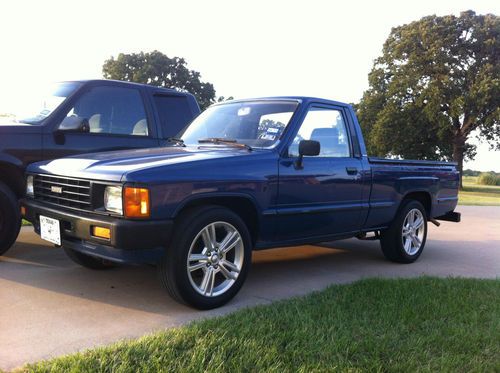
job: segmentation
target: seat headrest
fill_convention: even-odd
[[[133,135],[144,136],[148,136],[148,130],[147,121],[144,119],[142,119],[135,124],[133,128]]]
[[[334,137],[338,138],[339,136],[339,130],[336,128],[317,128],[313,130],[311,135],[311,139],[323,137]]]

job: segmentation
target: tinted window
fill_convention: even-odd
[[[165,137],[174,137],[188,124],[192,121],[193,115],[187,96],[169,96],[155,95],[154,99],[160,118],[163,135]]]
[[[302,124],[298,133],[289,149],[289,156],[298,156],[298,145],[301,140],[314,140],[320,142],[321,148],[319,156],[326,157],[350,157],[350,151],[348,135],[345,122],[343,118],[342,113],[338,110],[313,107],[308,112]]]
[[[91,133],[102,133],[141,136],[148,136],[149,132],[147,119],[141,95],[139,91],[134,89],[115,87],[97,87],[90,90],[80,97],[73,107],[66,116],[75,116],[86,118],[89,122]]]

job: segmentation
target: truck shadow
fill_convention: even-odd
[[[453,269],[447,248],[456,246],[456,242],[440,241],[429,241],[426,250],[418,262],[411,265],[398,265],[385,260],[379,248],[379,242],[363,241],[352,239],[314,246],[305,246],[267,250],[254,252],[252,269],[240,294],[227,306],[228,310],[303,294],[322,289],[330,284],[351,282],[361,278],[377,276],[390,277],[410,277],[424,274],[437,275],[453,274]],[[4,257],[0,257],[0,286],[18,286],[20,291],[26,287],[48,291],[53,294],[77,298],[79,302],[87,300],[124,308],[163,315],[190,310],[171,299],[161,286],[156,276],[156,268],[147,266],[125,266],[103,271],[93,271],[76,265],[59,249],[48,246],[33,233],[24,231],[13,248]],[[442,273],[443,266],[450,267],[450,273]]]
[[[79,298],[155,313],[171,312],[172,307],[186,309],[174,302],[162,288],[157,278],[156,268],[149,266],[123,266],[103,271],[93,271],[74,264],[65,254],[62,249],[52,247],[39,239],[34,233],[24,230],[16,243],[6,255],[0,258],[0,280]],[[291,294],[299,289],[306,290],[318,276],[324,277],[328,272],[329,281],[335,282],[335,276],[330,276],[350,262],[356,262],[362,256],[364,261],[371,260],[379,263],[383,260],[378,250],[371,250],[370,245],[358,242],[358,245],[350,245],[345,249],[331,248],[315,246],[303,246],[294,248],[269,250],[254,252],[253,266],[241,293],[233,303],[238,303],[249,297],[256,297],[262,300],[271,299],[277,294]],[[300,285],[295,282],[300,274]],[[284,292],[284,288],[291,289]]]

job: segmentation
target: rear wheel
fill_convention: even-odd
[[[414,200],[410,200],[403,203],[395,219],[389,228],[381,233],[381,248],[386,258],[392,261],[403,263],[411,263],[417,260],[421,254],[425,246],[427,233],[427,223],[426,212],[423,206],[420,202]]]
[[[112,268],[116,266],[113,262],[100,258],[95,257],[88,255],[82,253],[72,249],[64,247],[64,250],[67,256],[74,262],[84,267],[95,270],[99,270],[108,269]]]
[[[251,260],[251,241],[249,232],[245,224],[239,216],[227,209],[215,206],[208,206],[193,209],[182,215],[176,224],[176,232],[163,260],[159,267],[159,274],[163,284],[174,299],[200,309],[209,309],[221,306],[226,303],[236,295],[245,280]]]
[[[0,255],[2,255],[9,250],[9,248],[13,245],[17,238],[21,227],[21,219],[18,200],[15,195],[4,183],[0,182]]]

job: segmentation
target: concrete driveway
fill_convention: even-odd
[[[457,209],[463,213],[463,221],[459,224],[443,222],[439,229],[431,225],[425,251],[417,263],[406,265],[390,263],[383,258],[378,243],[353,239],[317,246],[305,246],[255,252],[251,274],[241,292],[228,306],[203,313],[178,304],[161,289],[153,267],[125,267],[104,271],[91,271],[73,264],[60,249],[56,249],[42,241],[28,228],[24,228],[14,248],[0,259],[0,369],[9,370],[28,362],[32,362],[128,338],[138,337],[151,332],[180,325],[192,320],[228,313],[240,308],[271,302],[279,299],[300,295],[323,288],[330,284],[351,282],[366,277],[380,276],[389,277],[410,277],[423,275],[492,278],[500,277],[500,207],[476,207],[462,206]]]

